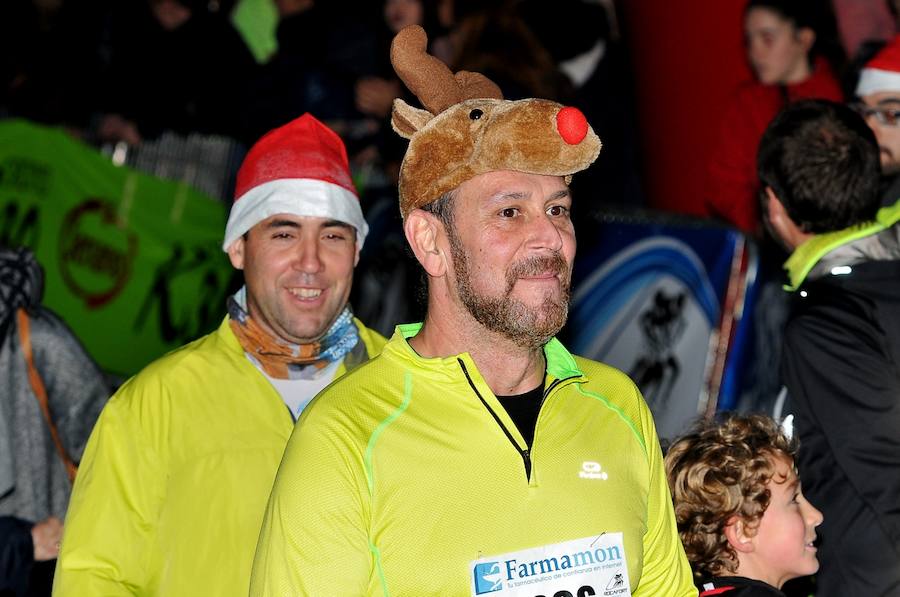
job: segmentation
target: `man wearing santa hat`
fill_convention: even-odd
[[[900,199],[900,34],[898,34],[871,60],[865,66],[861,72],[856,91],[859,101],[852,105],[865,119],[868,125],[874,132],[879,145],[883,179],[882,205],[892,205]]]
[[[765,195],[763,207],[769,231],[791,253],[784,265],[792,295],[791,314],[784,328],[781,371],[788,398],[783,411],[791,414],[800,446],[796,462],[804,495],[821,510],[825,521],[796,548],[807,558],[818,559],[816,597],[900,596],[900,411],[900,203],[881,208],[878,183],[879,155],[874,135],[858,115],[845,106],[821,100],[808,100],[792,104],[774,119],[759,142],[758,171]]]
[[[228,302],[228,315],[216,331],[157,360],[125,384],[107,404],[89,440],[73,492],[55,579],[54,595],[247,595],[255,546],[266,503],[285,444],[302,409],[329,382],[378,353],[386,340],[354,318],[348,304],[353,272],[368,229],[350,176],[345,147],[336,134],[307,114],[265,135],[249,152],[238,174],[236,192],[222,245],[235,268],[243,271],[245,284]]]

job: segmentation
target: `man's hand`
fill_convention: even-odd
[[[103,116],[97,128],[97,135],[101,140],[114,142],[123,141],[130,145],[137,145],[141,143],[142,139],[136,124],[133,121],[129,120],[118,114],[108,114]]]
[[[62,523],[58,518],[51,516],[44,520],[37,523],[32,527],[31,532],[34,548],[34,557],[35,561],[45,561],[53,559],[58,556],[63,527]]]
[[[363,77],[355,85],[356,107],[365,114],[383,118],[390,114],[393,100],[400,96],[401,89],[398,81],[384,79],[376,77]]]

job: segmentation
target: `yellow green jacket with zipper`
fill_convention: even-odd
[[[276,390],[247,358],[225,319],[218,330],[161,358],[126,383],[106,405],[92,433],[79,469],[65,523],[65,533],[55,575],[54,597],[74,597],[128,595],[246,597],[252,560],[266,503],[283,450],[294,426],[292,416]],[[343,374],[351,357],[361,361],[378,354],[386,339],[355,321],[363,345],[346,356],[336,375]]]
[[[419,357],[405,340],[421,328],[418,324],[399,327],[380,355],[321,392],[302,415],[286,449],[266,512],[251,579],[251,596],[314,595],[471,595],[470,565],[475,559],[607,533],[622,532],[632,595],[645,597],[697,595],[676,528],[659,445],[650,412],[635,386],[624,374],[608,366],[570,355],[555,338],[546,345],[547,377],[532,448],[528,449],[522,437],[466,353],[454,357],[426,359]],[[586,465],[602,468],[604,475],[582,475]]]

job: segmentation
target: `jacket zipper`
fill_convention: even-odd
[[[500,419],[493,409],[489,406],[480,393],[472,380],[462,359],[457,359],[460,366],[471,388],[481,402],[491,415],[503,432],[507,438],[522,458],[525,467],[526,475],[526,479],[530,482],[532,465],[530,451],[528,448],[523,449],[518,444],[513,436]],[[578,376],[573,376],[568,378],[554,380],[546,389],[543,395],[539,409],[539,414],[544,402],[549,395],[550,391],[564,381],[571,379]],[[535,424],[535,435],[536,437],[537,418]]]
[[[542,408],[549,395],[552,390],[564,382],[579,377],[580,376],[571,376],[566,378],[556,379],[545,389],[538,409],[538,413],[536,418],[532,435],[533,441],[536,441],[537,435],[537,428]]]

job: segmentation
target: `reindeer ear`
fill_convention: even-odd
[[[431,113],[425,110],[414,108],[401,99],[397,98],[393,103],[391,123],[393,130],[402,137],[408,139],[416,132],[425,126],[433,117]]]

